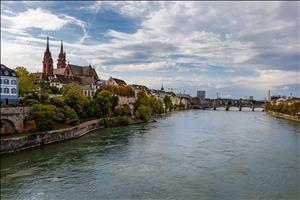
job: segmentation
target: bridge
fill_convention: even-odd
[[[11,134],[25,132],[23,131],[29,130],[28,120],[28,116],[30,112],[32,109],[32,107],[1,107],[1,121],[0,125],[1,129],[1,135],[6,135]]]
[[[264,101],[260,101],[244,99],[225,99],[217,98],[219,99],[200,100],[193,99],[192,102],[192,108],[195,109],[203,109],[203,110],[207,109],[211,109],[215,110],[220,107],[224,107],[225,111],[229,111],[230,109],[230,107],[238,107],[241,112],[244,107],[248,107],[252,109],[252,111],[255,111],[255,108],[264,108],[265,103]]]

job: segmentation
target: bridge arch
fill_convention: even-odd
[[[16,133],[16,128],[13,122],[7,119],[1,119],[0,125],[1,129],[1,135],[7,135]]]

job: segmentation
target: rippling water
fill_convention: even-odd
[[[85,136],[76,140],[68,141],[27,150],[13,154],[1,156],[1,199],[81,199],[207,199],[300,199],[299,177],[300,173],[299,154],[299,124],[271,117],[262,112],[232,111],[228,112],[220,111],[207,111],[193,110],[174,113],[160,119],[155,123],[136,125],[118,128],[103,129],[92,132]]]

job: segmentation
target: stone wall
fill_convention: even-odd
[[[119,98],[118,106],[121,106],[127,104],[129,105],[132,110],[134,105],[134,104],[136,100],[135,97],[128,97],[121,96],[117,97]]]
[[[26,119],[31,111],[32,109],[32,107],[2,107],[1,110],[1,135],[17,133],[20,133],[28,130],[29,127],[26,126]]]
[[[74,127],[70,128],[63,129],[44,132],[42,133],[38,133],[31,135],[20,137],[5,139],[2,138],[0,141],[0,152],[3,153],[7,153],[25,149],[46,144],[62,141],[80,137],[84,135],[93,130],[100,128],[99,120],[98,119],[82,123]]]

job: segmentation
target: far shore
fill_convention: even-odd
[[[274,117],[279,118],[285,119],[297,122],[300,122],[300,116],[295,116],[282,113],[271,111],[267,111],[267,113]]]

